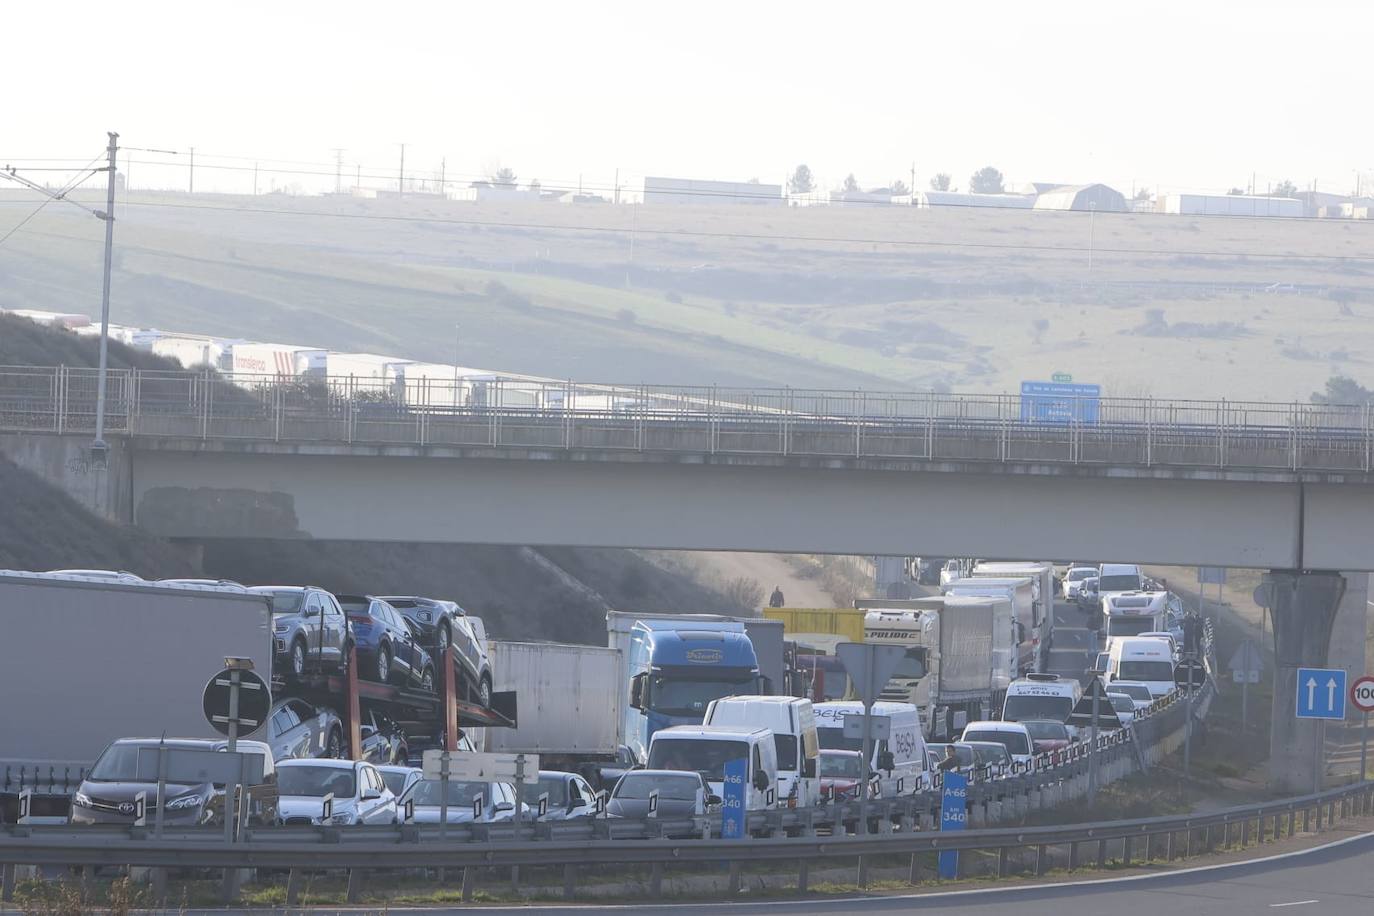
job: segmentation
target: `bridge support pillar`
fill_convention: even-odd
[[[1334,571],[1283,570],[1267,572],[1264,581],[1273,621],[1275,668],[1271,717],[1269,779],[1271,789],[1288,794],[1312,792],[1320,783],[1324,768],[1324,754],[1319,757],[1320,720],[1296,718],[1297,668],[1302,667],[1323,667],[1328,663],[1333,626],[1347,588],[1347,578]]]

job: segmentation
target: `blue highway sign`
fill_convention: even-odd
[[[723,795],[721,806],[722,821],[721,838],[743,838],[745,834],[745,817],[746,783],[748,768],[748,760],[742,759],[727,761],[724,766]]]
[[[1094,424],[1099,420],[1100,385],[1054,382],[1024,381],[1021,384],[1020,417],[1023,422],[1081,423]]]
[[[967,825],[967,776],[950,771],[943,774],[943,781],[940,828],[943,831],[964,830]],[[942,878],[953,879],[957,877],[958,865],[958,850],[950,850],[939,853],[939,873]]]
[[[1331,719],[1344,719],[1346,714],[1347,672],[1340,669],[1298,668],[1296,699],[1296,714],[1298,718]]]

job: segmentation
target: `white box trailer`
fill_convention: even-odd
[[[988,597],[1006,598],[1011,602],[1017,630],[1014,635],[1016,674],[1020,676],[1036,670],[1039,659],[1039,647],[1035,629],[1036,611],[1036,585],[1034,579],[1024,576],[1003,578],[983,577],[972,577],[951,581],[945,596]]]
[[[232,372],[281,377],[302,377],[323,378],[327,368],[327,351],[322,349],[280,344],[260,343],[239,343],[232,347]]]
[[[492,753],[539,754],[543,769],[586,769],[588,764],[612,761],[622,740],[620,734],[626,691],[620,681],[620,651],[612,648],[581,645],[493,640],[488,643],[494,679],[493,691],[516,691],[519,699],[518,727],[484,729],[485,750]]]
[[[208,367],[218,370],[226,370],[230,368],[229,354],[236,341],[204,336],[184,335],[169,335],[154,341],[151,346],[151,352],[155,355],[174,359],[187,369],[199,369]]]
[[[412,361],[393,356],[365,353],[341,353],[330,351],[327,355],[326,370],[331,388],[344,393],[361,392],[380,393],[399,398],[405,381],[405,369]]]
[[[1049,654],[1053,639],[1054,605],[1057,591],[1056,572],[1054,564],[1048,561],[1020,561],[1016,562],[982,562],[975,565],[970,576],[976,578],[1004,578],[1031,577],[1036,584],[1033,596],[1035,603],[1034,611],[1035,617],[1032,638],[1037,648],[1038,670],[1048,670]]]
[[[272,671],[272,625],[266,597],[207,587],[170,587],[149,583],[117,583],[50,574],[0,571],[0,625],[5,648],[0,664],[6,691],[0,706],[0,765],[23,762],[83,766],[92,763],[108,743],[120,737],[218,737],[202,713],[202,693],[209,679],[223,669],[225,656],[252,658],[257,673],[270,683]]]

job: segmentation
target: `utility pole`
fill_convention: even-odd
[[[400,163],[398,185],[398,194],[403,197],[404,191],[404,171],[405,149],[405,143],[400,144]]]
[[[909,193],[911,197],[912,203],[914,206],[916,200],[915,193],[915,165],[913,160],[910,171],[910,178]]]
[[[194,161],[195,147],[190,147],[189,174],[188,193],[193,194],[194,192]]]
[[[253,183],[253,196],[257,197],[258,191],[258,163],[254,162]]]
[[[341,183],[342,165],[342,158],[345,150],[336,147],[334,151],[336,159],[336,183],[335,194],[341,193],[342,187]]]
[[[105,211],[95,214],[105,222],[105,232],[100,341],[99,350],[95,431],[91,451],[93,465],[102,470],[108,466],[108,446],[104,439],[107,385],[109,309],[112,262],[117,145],[118,133],[108,131],[107,164],[107,206]]]
[[[1088,254],[1088,270],[1091,274],[1093,267],[1093,259],[1095,236],[1095,203],[1090,203],[1090,236]]]
[[[441,195],[446,195],[446,157],[441,158],[441,163],[439,187],[439,191]]]
[[[617,167],[615,171],[614,194],[614,203],[618,205],[620,202],[619,168]]]

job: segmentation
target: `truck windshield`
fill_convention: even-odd
[[[922,678],[929,672],[925,660],[926,652],[924,648],[908,650],[896,667],[892,676],[893,679],[899,678],[913,680],[918,680]]]
[[[1002,719],[1009,721],[1018,721],[1022,719],[1048,719],[1062,722],[1067,721],[1073,710],[1073,699],[1067,696],[1039,696],[1013,695],[1006,698]]]
[[[1108,636],[1132,636],[1151,631],[1154,627],[1154,618],[1147,616],[1140,617],[1116,615],[1110,615],[1108,619]]]
[[[670,716],[692,716],[700,718],[711,701],[727,696],[746,694],[754,692],[755,684],[753,677],[735,680],[718,679],[704,680],[667,676],[659,676],[653,679],[651,706],[654,711]]]
[[[1139,576],[1126,574],[1128,575],[1115,575],[1099,577],[1099,590],[1103,592],[1113,592],[1136,591],[1140,589],[1141,583]]]
[[[1121,661],[1117,677],[1122,680],[1145,681],[1173,681],[1174,677],[1173,665],[1167,661]]]
[[[1095,576],[1095,571],[1091,568],[1076,568],[1069,570],[1067,577],[1068,581],[1081,581]]]
[[[749,746],[745,741],[699,738],[656,740],[652,742],[647,765],[648,769],[656,769],[699,772],[709,781],[722,781],[724,777],[724,766],[729,761],[741,759],[748,760]]]

